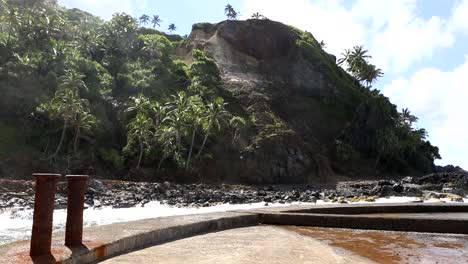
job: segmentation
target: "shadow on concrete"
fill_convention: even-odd
[[[56,258],[53,255],[49,254],[51,255],[47,255],[37,256],[31,257],[31,259],[32,263],[37,264],[53,264],[57,263],[57,262]]]
[[[77,255],[81,255],[86,253],[90,251],[90,248],[83,244],[75,246],[65,246],[72,252],[71,255],[72,257]]]

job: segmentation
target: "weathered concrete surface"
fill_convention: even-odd
[[[319,263],[371,263],[371,261],[347,252],[336,252],[333,247],[314,239],[272,226],[257,226],[225,231],[187,238],[137,251],[102,262],[104,264],[143,263],[160,263],[171,264],[188,263],[195,264],[202,263],[206,264],[219,263],[227,264],[240,263],[263,264],[306,263],[314,264]]]
[[[302,227],[292,226],[284,226],[284,229],[325,242],[331,246],[352,252],[358,255],[380,263],[434,263],[455,264],[468,263],[468,235],[442,234],[384,231],[377,231],[335,228]]]
[[[6,245],[0,246],[0,263],[90,263],[147,246],[183,238],[199,234],[241,227],[256,225],[259,223],[257,214],[227,212],[225,213],[213,213],[209,214],[180,216],[149,219],[123,223],[118,223],[109,225],[92,227],[84,230],[83,246],[71,248],[64,246],[64,232],[54,234],[52,246],[52,255],[50,256],[32,259],[29,255],[29,241],[22,241]]]

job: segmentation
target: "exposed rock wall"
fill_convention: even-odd
[[[215,147],[217,160],[213,166],[203,166],[211,169],[201,172],[218,180],[254,183],[302,183],[328,179],[335,176],[330,161],[330,150],[340,132],[346,125],[345,121],[348,110],[346,104],[339,101],[347,91],[339,86],[324,73],[323,61],[308,59],[297,43],[301,38],[300,33],[292,28],[277,22],[269,21],[247,20],[249,21],[227,21],[202,29],[195,29],[188,39],[184,51],[180,51],[189,62],[192,49],[200,49],[215,60],[222,75],[223,82],[222,91],[234,111],[245,117],[249,122],[249,126],[236,148],[227,150],[222,143]],[[319,49],[326,61],[337,68],[334,57]],[[343,72],[349,85],[353,85],[351,79]]]

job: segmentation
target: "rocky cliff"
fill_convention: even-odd
[[[241,142],[234,147],[227,149],[221,141],[212,148],[218,158],[206,166],[201,173],[221,181],[238,181],[252,183],[292,183],[333,180],[340,175],[364,177],[383,176],[374,165],[372,146],[377,131],[384,126],[386,106],[394,107],[382,95],[374,96],[341,68],[337,66],[335,56],[325,52],[311,34],[280,23],[266,20],[249,20],[245,21],[227,21],[216,24],[195,24],[192,32],[177,53],[190,62],[192,49],[200,49],[214,59],[220,71],[223,82],[221,92],[227,98],[233,111],[249,119],[249,124],[242,135]],[[432,167],[432,159],[427,163]],[[377,101],[384,101],[383,105]]]

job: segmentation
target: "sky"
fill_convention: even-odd
[[[106,20],[110,19],[113,13],[125,12],[137,17],[143,14],[159,15],[163,21],[161,28],[165,30],[170,23],[175,23],[177,27],[176,33],[183,35],[190,33],[191,25],[198,22],[218,22],[225,19],[224,6],[229,3],[240,13],[240,19],[246,19],[257,11],[270,19],[285,23],[310,32],[319,40],[325,41],[328,52],[339,56],[344,49],[363,44],[372,56],[371,62],[384,70],[385,76],[374,86],[385,94],[399,108],[409,108],[412,113],[420,118],[416,126],[427,130],[432,144],[439,147],[442,160],[435,162],[440,165],[453,164],[468,169],[468,0],[278,0],[172,0],[59,0],[59,4],[70,8],[75,7],[85,10]]]

